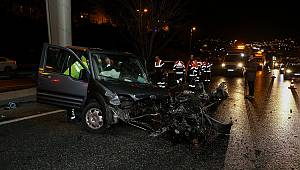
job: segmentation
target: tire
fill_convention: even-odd
[[[8,66],[4,68],[4,71],[8,78],[9,79],[13,78],[13,75],[12,68]]]
[[[4,70],[5,72],[10,73],[12,70],[12,68],[10,67],[5,67]]]
[[[81,125],[88,131],[94,133],[100,133],[104,132],[107,128],[107,123],[106,119],[105,108],[95,101],[92,101],[88,103],[83,110],[81,116]]]

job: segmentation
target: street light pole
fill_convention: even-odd
[[[196,29],[196,27],[192,27],[190,30],[190,45],[189,43],[190,47],[190,54],[192,54],[192,39],[193,33]]]

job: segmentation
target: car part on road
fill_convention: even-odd
[[[9,101],[8,103],[1,106],[0,107],[0,108],[4,108],[6,110],[13,110],[17,108],[17,106],[19,106],[21,104],[29,103],[37,101],[35,99],[34,100],[22,101]]]

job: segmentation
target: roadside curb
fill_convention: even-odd
[[[0,106],[7,104],[9,101],[16,102],[22,102],[31,101],[36,99],[36,88],[28,88],[30,89],[26,89],[20,90],[12,91],[0,93]]]

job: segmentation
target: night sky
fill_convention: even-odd
[[[193,18],[193,24],[198,25],[199,37],[216,37],[247,40],[255,40],[290,37],[300,39],[300,8],[295,1],[288,2],[287,0],[278,2],[248,1],[218,1],[214,0],[208,1],[191,0],[193,5],[190,7],[191,11],[191,18]]]

